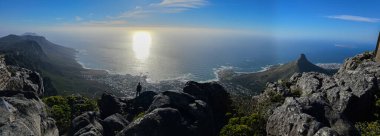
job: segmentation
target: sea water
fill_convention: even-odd
[[[83,66],[87,68],[108,70],[111,73],[118,74],[147,75],[150,80],[155,81],[171,79],[184,79],[202,81],[215,79],[215,70],[220,70],[226,68],[239,72],[256,72],[264,69],[271,65],[283,64],[297,59],[302,52],[311,62],[320,64],[331,63],[343,63],[344,59],[365,51],[373,50],[376,46],[371,43],[363,43],[342,41],[326,40],[281,40],[269,37],[256,36],[250,35],[236,35],[232,34],[199,36],[194,34],[181,34],[177,35],[163,34],[156,32],[150,37],[151,42],[147,53],[144,48],[145,58],[138,57],[138,52],[134,51],[133,33],[121,34],[120,33],[110,34],[80,35],[60,35],[59,38],[51,38],[53,42],[57,42],[61,45],[71,47],[78,50],[77,59]]]

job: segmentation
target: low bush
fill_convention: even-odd
[[[72,119],[81,114],[88,111],[96,111],[98,110],[96,101],[82,96],[49,96],[51,97],[46,97],[42,99],[44,103],[48,106],[48,112],[49,116],[53,118],[56,122],[56,124],[61,135],[66,133],[70,126],[71,122]]]
[[[261,135],[265,135],[265,128],[266,120],[262,118],[259,114],[258,114],[255,113],[248,116],[236,117],[230,118],[230,119],[227,125],[224,126],[220,132],[220,135],[223,136],[244,136]]]

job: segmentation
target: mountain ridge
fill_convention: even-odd
[[[95,81],[88,80],[83,77],[83,73],[97,73],[99,70],[84,69],[75,59],[76,50],[53,43],[49,41],[43,36],[25,35],[20,36],[11,34],[7,36],[0,38],[0,53],[4,54],[6,59],[6,63],[12,65],[30,69],[41,73],[42,77],[44,78],[46,90],[46,95],[66,94],[65,93],[71,94],[76,92],[93,97],[94,92],[103,92],[104,90],[108,90],[108,86]]]
[[[297,60],[281,65],[273,66],[267,70],[265,71],[253,73],[243,74],[234,75],[229,77],[220,78],[220,82],[226,84],[235,84],[246,88],[250,90],[249,94],[257,94],[263,90],[267,82],[274,82],[280,80],[285,80],[290,78],[294,73],[313,72],[317,72],[324,73],[330,75],[334,74],[337,71],[333,70],[327,70],[315,65],[312,63],[307,59],[305,54],[300,54],[299,58]],[[242,94],[247,93],[246,91]]]

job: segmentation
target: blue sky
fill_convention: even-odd
[[[0,0],[0,34],[11,33],[16,33],[25,30],[25,31],[36,30],[39,28],[51,28],[72,26],[83,27],[89,26],[94,27],[118,27],[122,28],[145,27],[165,27],[188,28],[204,28],[230,30],[263,34],[285,39],[344,40],[371,43],[375,40],[380,29],[380,1],[376,0],[277,0],[115,0],[111,1],[107,0]]]

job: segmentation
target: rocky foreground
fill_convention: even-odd
[[[98,102],[100,113],[91,112],[85,113],[73,120],[72,130],[70,134],[75,136],[86,135],[109,135],[128,136],[132,135],[141,136],[176,136],[180,135],[185,136],[209,136],[218,135],[220,130],[227,121],[225,114],[231,110],[231,102],[228,93],[219,84],[211,83],[204,83],[188,82],[182,91],[165,91],[161,93],[157,93],[150,91],[143,92],[141,95],[133,99],[118,98],[110,94],[105,93]]]

